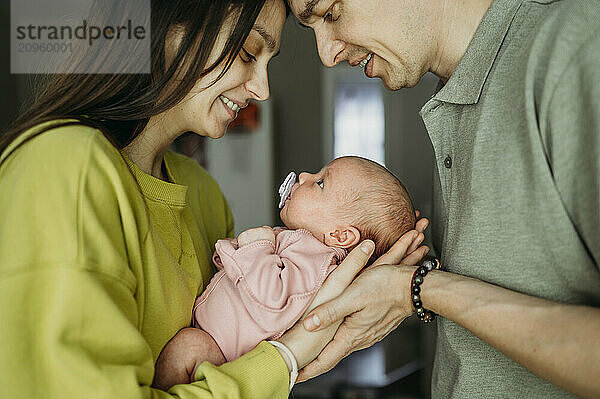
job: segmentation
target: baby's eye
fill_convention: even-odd
[[[320,186],[320,188],[323,188],[324,184],[323,185],[323,180],[321,179],[317,181],[316,184]]]

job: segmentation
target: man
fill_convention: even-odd
[[[437,168],[433,224],[433,244],[448,272],[429,272],[420,288],[422,306],[440,315],[432,384],[433,398],[535,398],[600,397],[600,26],[600,2],[592,0],[470,0],[463,2],[439,0],[288,0],[300,23],[313,29],[322,63],[331,67],[342,61],[363,68],[366,77],[379,78],[390,91],[413,86],[429,70],[441,79],[439,90],[422,108],[421,114],[434,148]],[[313,310],[304,320],[306,329],[322,328],[346,317],[336,336],[317,359],[302,371],[302,380],[326,371],[350,352],[373,345],[413,312],[410,294],[413,268],[384,265],[364,271],[340,297]]]

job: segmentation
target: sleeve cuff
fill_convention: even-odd
[[[289,372],[284,360],[278,350],[272,345],[263,340],[251,351],[231,362],[226,363],[219,367],[219,371],[227,375],[237,382],[239,389],[242,398],[257,398],[261,397],[278,398],[287,398],[289,394]],[[196,381],[205,379],[207,373],[204,367],[215,367],[205,361],[196,371],[194,378]]]

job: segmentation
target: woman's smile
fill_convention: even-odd
[[[226,97],[222,95],[221,95],[217,101],[221,104],[226,111],[232,121],[233,120],[237,117],[238,112],[240,108],[237,104],[233,102]]]

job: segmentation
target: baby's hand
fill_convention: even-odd
[[[274,232],[272,228],[268,226],[264,226],[262,227],[249,229],[239,234],[237,240],[239,247],[242,247],[256,241],[262,240],[266,240],[270,241],[275,245],[275,236]]]

